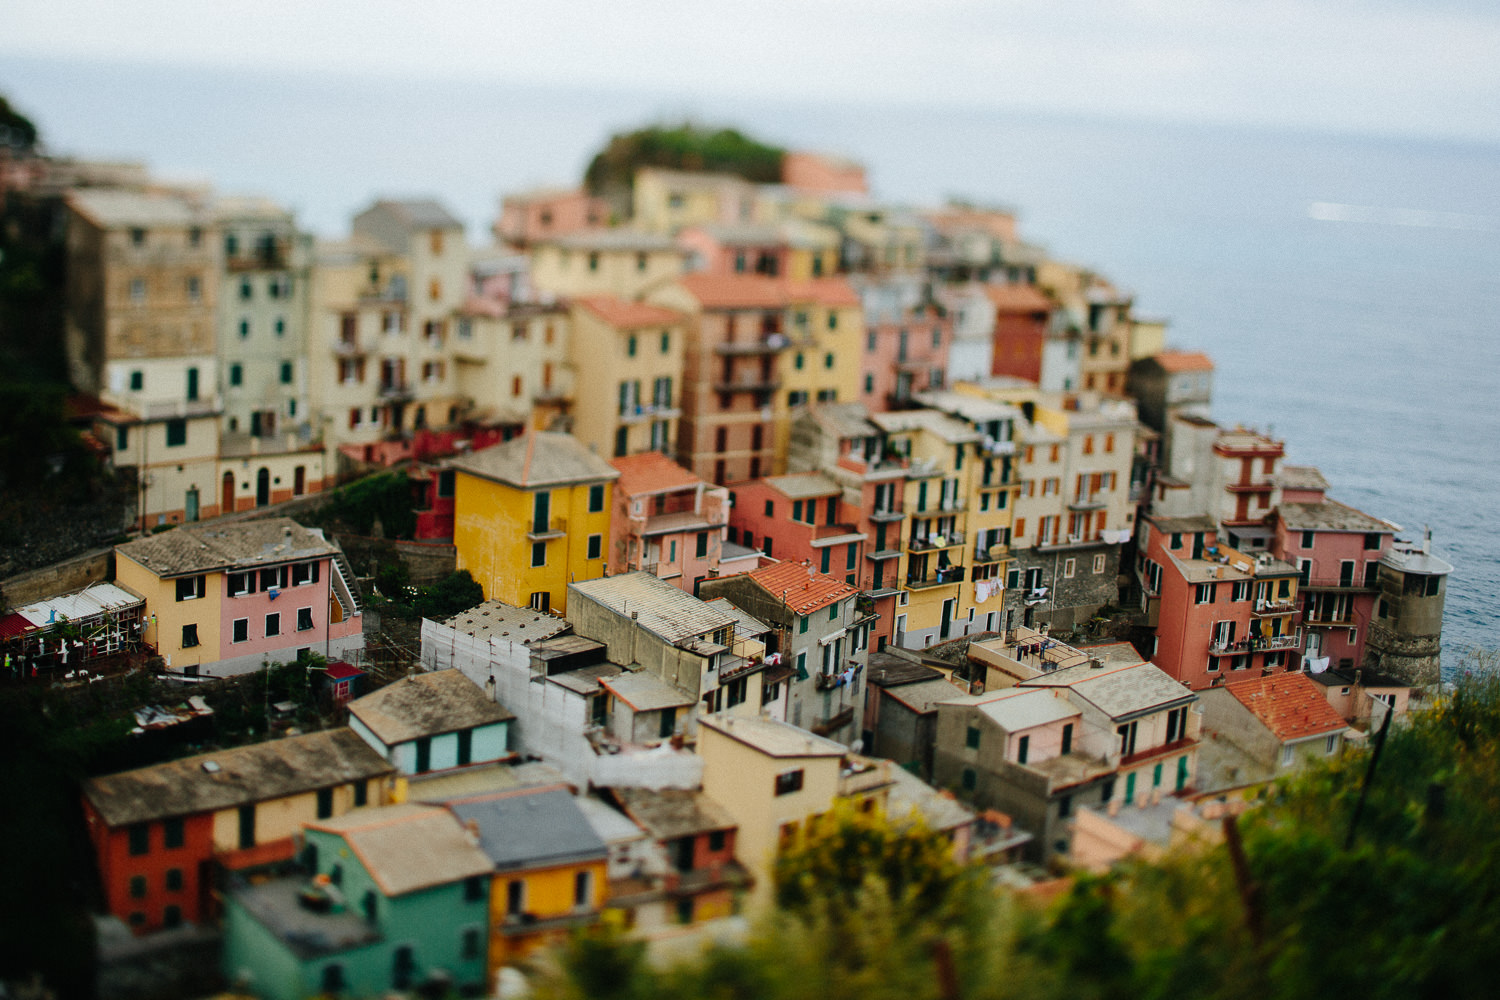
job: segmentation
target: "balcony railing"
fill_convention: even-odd
[[[974,558],[975,562],[999,562],[1008,556],[1010,552],[1009,546],[1004,544],[987,545],[982,542],[978,542],[975,547]]]
[[[1333,589],[1374,591],[1378,589],[1378,585],[1374,583],[1367,584],[1362,578],[1356,577],[1348,579],[1337,577],[1310,577],[1300,581],[1299,586],[1304,589],[1315,589],[1324,590]]]
[[[632,423],[652,419],[674,418],[681,415],[681,410],[669,404],[649,403],[651,404],[633,404],[621,409],[617,418],[623,423]]]
[[[758,378],[744,378],[732,381],[723,381],[715,383],[714,388],[716,392],[769,392],[778,390],[781,385],[780,379],[762,376]]]
[[[529,540],[534,541],[546,540],[565,536],[567,532],[567,520],[563,517],[553,517],[544,524],[539,524],[533,521],[528,530],[527,536]]]
[[[905,512],[901,510],[889,509],[878,509],[869,512],[868,516],[871,521],[876,522],[884,522],[888,523],[902,520],[905,516]]]
[[[789,345],[789,340],[783,334],[773,333],[762,336],[759,340],[744,342],[733,342],[721,343],[715,346],[715,353],[725,356],[738,356],[776,353]]]
[[[955,531],[943,534],[935,534],[918,537],[914,536],[909,540],[908,551],[915,552],[931,551],[941,549],[961,547],[966,544],[965,532]]]
[[[922,589],[963,582],[965,578],[965,568],[961,566],[956,566],[938,570],[926,575],[908,574],[906,583],[907,589]]]
[[[1099,495],[1084,494],[1075,497],[1069,504],[1070,510],[1094,510],[1103,509],[1106,505],[1106,499]]]
[[[410,399],[413,395],[413,389],[410,383],[403,380],[399,381],[382,382],[379,389],[380,398],[393,400]]]
[[[1226,642],[1215,641],[1210,644],[1210,654],[1215,655],[1228,655],[1266,651],[1274,651],[1300,648],[1302,641],[1301,633],[1290,633],[1281,636],[1257,637],[1246,637]]]
[[[1257,600],[1254,605],[1254,611],[1259,614],[1281,614],[1295,612],[1297,605],[1297,599],[1290,597],[1284,598],[1275,598],[1267,600]]]

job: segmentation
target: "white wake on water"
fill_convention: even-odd
[[[1393,208],[1318,201],[1310,203],[1307,209],[1307,216],[1315,221],[1372,224],[1377,225],[1449,229],[1488,232],[1500,231],[1500,219],[1490,216],[1407,208]]]

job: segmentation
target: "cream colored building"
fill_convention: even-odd
[[[570,410],[575,394],[575,372],[569,358],[574,320],[563,305],[523,304],[502,308],[487,302],[476,302],[465,308],[455,321],[453,348],[455,380],[453,388],[458,399],[459,417],[486,426],[508,424],[550,431],[557,417]]]
[[[649,167],[636,171],[632,195],[633,225],[650,232],[672,235],[685,226],[721,223],[739,223],[755,221],[757,185],[734,174],[681,171]]]
[[[531,285],[539,295],[571,297],[593,295],[609,295],[624,299],[636,299],[653,289],[669,283],[683,273],[687,252],[669,237],[653,232],[622,228],[584,230],[539,241],[531,247]]]
[[[578,380],[571,433],[600,456],[620,457],[650,451],[673,454],[681,410],[682,373],[687,316],[658,306],[625,301],[611,296],[589,296],[574,300],[569,311],[574,333],[571,343],[571,364]]]
[[[755,877],[750,904],[762,910],[774,900],[773,868],[781,846],[794,840],[807,820],[828,812],[838,801],[869,802],[884,809],[892,782],[888,763],[855,756],[839,744],[789,724],[761,718],[706,716],[699,717],[697,753],[704,759],[703,792],[724,807],[738,824],[737,847],[740,861]]]

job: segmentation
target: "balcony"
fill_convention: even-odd
[[[967,503],[966,498],[960,497],[953,497],[945,499],[940,499],[936,505],[936,509],[941,512],[959,512],[967,510]]]
[[[714,384],[714,391],[723,393],[744,392],[773,392],[779,389],[781,385],[780,380],[772,377],[762,376],[757,378],[743,378],[731,381],[722,381]]]
[[[1085,495],[1076,496],[1068,505],[1069,509],[1075,511],[1090,511],[1103,509],[1106,505],[1106,499],[1099,495]]]
[[[654,404],[634,404],[621,410],[618,415],[619,422],[625,424],[632,424],[655,419],[671,419],[680,417],[681,410],[668,404]]]
[[[872,522],[881,523],[891,523],[903,520],[905,516],[905,512],[900,510],[893,510],[888,509],[870,511],[867,516]]]
[[[1316,625],[1346,627],[1352,627],[1356,624],[1352,607],[1343,609],[1321,609],[1314,607],[1307,607],[1303,617],[1304,623],[1308,625]]]
[[[779,332],[766,335],[755,341],[743,342],[728,342],[715,345],[714,352],[722,356],[742,356],[774,354],[789,346],[789,340]]]
[[[409,382],[402,380],[398,381],[381,382],[379,389],[379,394],[381,399],[396,401],[403,401],[412,399],[414,395],[413,387]]]
[[[966,542],[965,533],[961,531],[956,531],[941,535],[932,535],[910,538],[907,548],[911,553],[924,552],[963,547]]]
[[[917,590],[959,583],[965,579],[965,568],[961,566],[942,568],[928,575],[908,574],[906,584],[907,590]]]
[[[1297,604],[1296,598],[1289,597],[1285,598],[1275,598],[1267,600],[1256,600],[1253,610],[1256,615],[1278,615],[1296,612]]]
[[[555,539],[565,536],[567,520],[563,517],[554,517],[544,524],[539,524],[534,521],[527,533],[528,540],[535,542]]]
[[[1363,591],[1375,592],[1380,588],[1374,583],[1367,585],[1362,579],[1338,577],[1312,577],[1299,581],[1299,587],[1303,590],[1330,590]]]
[[[1241,654],[1262,651],[1274,651],[1301,648],[1302,638],[1300,632],[1278,636],[1260,637],[1247,637],[1227,642],[1215,641],[1210,644],[1210,654],[1215,656]]]
[[[1004,544],[986,545],[981,542],[976,544],[973,558],[976,563],[990,563],[1003,561],[1010,553],[1010,547]]]
[[[171,401],[146,403],[140,410],[141,416],[150,419],[175,418],[185,418],[211,415],[218,412],[217,400],[212,397],[189,401]]]
[[[278,240],[242,250],[225,257],[225,269],[231,272],[270,270],[282,270],[288,267],[289,253],[289,245],[286,241]]]
[[[368,353],[367,349],[356,340],[346,340],[342,336],[334,339],[333,344],[333,353],[340,358],[351,358],[363,356]]]

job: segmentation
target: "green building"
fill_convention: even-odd
[[[266,1000],[289,1000],[322,995],[370,997],[444,983],[455,989],[482,987],[486,980],[486,927],[492,864],[452,813],[437,807],[405,804],[360,810],[306,827],[303,859],[314,875],[282,878],[234,887],[226,896],[223,957],[224,974],[233,985]]]

